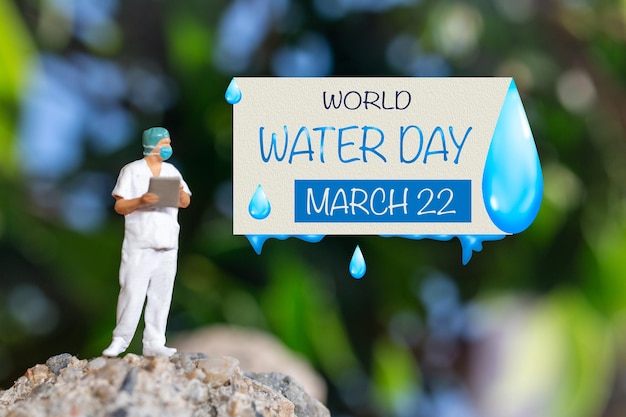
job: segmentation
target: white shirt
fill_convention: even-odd
[[[123,246],[129,245],[133,248],[176,249],[178,245],[179,226],[177,218],[178,214],[178,208],[170,207],[144,207],[137,210],[125,216],[125,233]],[[150,179],[153,175],[145,159],[140,159],[125,165],[121,170],[116,185],[111,194],[126,199],[139,198],[148,191]],[[179,171],[172,165],[166,162],[162,162],[160,177],[179,177],[185,193],[192,194]]]

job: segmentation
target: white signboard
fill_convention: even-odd
[[[542,190],[541,171],[534,141],[515,85],[511,78],[248,78],[234,78],[227,92],[227,100],[233,104],[233,234],[258,235],[501,235],[520,232],[531,223],[538,211]]]

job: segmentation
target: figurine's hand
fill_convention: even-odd
[[[143,207],[155,204],[160,200],[157,194],[151,193],[146,193],[140,197],[131,199],[125,199],[120,196],[115,195],[116,202],[114,208],[117,213],[122,215],[126,215],[130,214]]]
[[[140,197],[140,203],[142,206],[147,205],[151,205],[156,204],[159,200],[159,196],[153,193],[146,193]]]
[[[182,184],[179,189],[179,207],[181,208],[185,208],[189,206],[190,204],[190,196],[184,190]]]

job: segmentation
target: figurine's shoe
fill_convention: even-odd
[[[123,338],[119,337],[114,337],[112,342],[108,348],[103,351],[103,355],[109,357],[115,357],[124,352],[128,348],[128,344]]]
[[[153,345],[149,343],[144,343],[143,348],[143,356],[154,357],[170,357],[178,351],[174,348],[170,348],[163,345]]]

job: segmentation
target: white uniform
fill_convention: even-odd
[[[145,328],[143,338],[143,345],[164,346],[166,325],[170,307],[177,264],[178,234],[179,236],[178,208],[166,207],[148,207],[139,209],[125,216],[125,233],[122,248],[122,254],[119,277],[120,291],[117,308],[117,324],[112,336],[123,338],[126,346],[131,342],[136,330],[144,303],[147,299],[144,316]],[[139,198],[147,192],[152,173],[146,161],[142,159],[130,163],[122,168],[112,195],[128,199]],[[184,191],[190,195],[190,191],[177,168],[166,162],[162,162],[160,177],[179,177]]]

